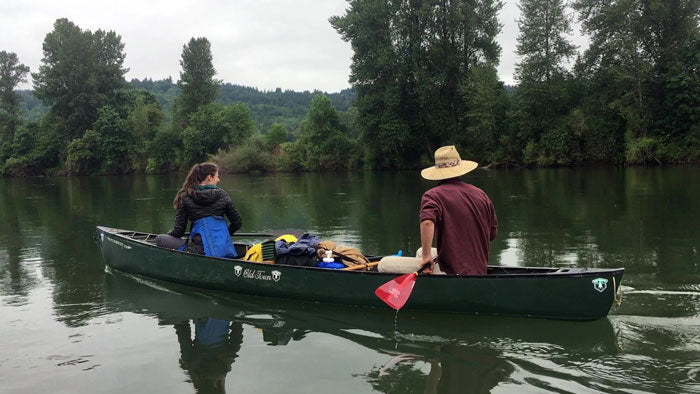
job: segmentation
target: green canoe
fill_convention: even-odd
[[[372,271],[345,271],[311,267],[276,265],[233,259],[218,258],[180,252],[155,246],[155,234],[103,227],[97,227],[96,239],[107,266],[123,272],[194,287],[272,297],[348,305],[388,308],[374,293],[374,289],[399,275]],[[570,268],[539,268],[490,266],[487,275],[477,276],[443,275],[422,275],[418,277],[413,292],[404,309],[439,312],[538,317],[571,320],[593,320],[605,317],[616,299],[624,269]]]

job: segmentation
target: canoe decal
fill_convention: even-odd
[[[598,291],[598,292],[602,292],[607,288],[607,284],[608,280],[604,278],[597,278],[592,281],[594,289]]]
[[[132,247],[126,244],[119,241],[115,240],[111,238],[107,238],[108,241],[117,245],[123,248],[128,249],[132,249]]]
[[[238,277],[242,276],[244,278],[249,279],[260,280],[273,281],[278,282],[281,278],[281,272],[277,270],[273,270],[273,271],[269,273],[265,270],[248,269],[250,268],[243,269],[241,266],[237,265],[234,268],[234,274]]]

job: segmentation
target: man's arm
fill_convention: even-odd
[[[432,220],[423,220],[420,224],[421,245],[422,251],[422,256],[423,264],[431,264],[423,272],[427,274],[432,273],[433,266],[432,261],[431,251],[434,234],[435,224]]]

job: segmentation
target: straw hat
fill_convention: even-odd
[[[435,166],[423,169],[421,172],[421,176],[428,180],[442,180],[457,177],[465,174],[477,168],[478,164],[477,162],[466,160],[461,160],[458,152],[454,146],[443,146],[435,151]]]

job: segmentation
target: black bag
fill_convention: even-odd
[[[315,254],[311,255],[292,255],[289,254],[277,257],[276,264],[290,265],[299,266],[307,266],[316,267],[319,261],[317,256]]]

